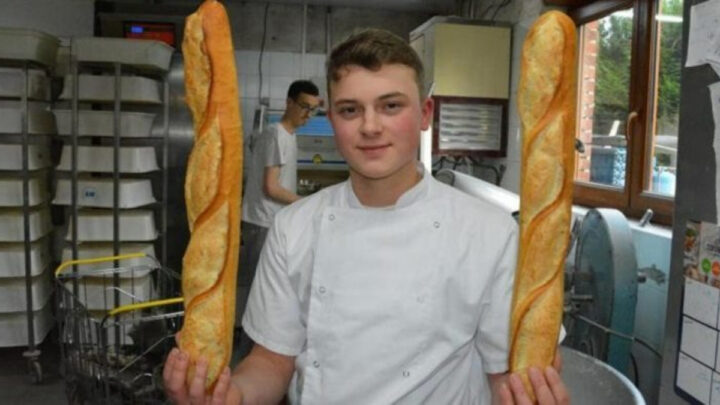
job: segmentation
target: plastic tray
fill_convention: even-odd
[[[0,313],[0,347],[5,347],[24,346],[28,345],[28,317],[25,311],[20,312],[6,313]],[[44,339],[52,327],[54,322],[52,312],[52,306],[51,302],[47,302],[45,306],[33,312],[33,320],[35,344],[40,344]]]
[[[121,101],[128,102],[154,104],[158,104],[162,102],[161,95],[161,83],[155,80],[143,77],[135,76],[125,76],[121,78]],[[115,76],[79,75],[79,100],[83,101],[104,102],[114,102],[115,98],[114,92],[115,84]],[[64,100],[68,100],[72,98],[72,92],[73,80],[71,75],[67,75],[64,80],[64,84],[60,99]]]
[[[23,203],[23,181],[21,177],[17,175],[0,174],[0,207],[22,207]],[[34,206],[49,200],[49,193],[47,189],[46,178],[46,174],[34,172],[29,178],[29,205]]]
[[[88,209],[80,212],[78,216],[78,242],[107,242],[113,240],[113,216],[111,211],[107,210],[96,210]],[[128,210],[120,212],[119,224],[120,228],[119,237],[120,241],[148,241],[155,240],[158,234],[154,219],[153,212],[148,210]],[[66,236],[66,240],[71,241],[72,235],[72,226],[69,226]]]
[[[25,91],[25,83],[23,77],[22,71],[18,69],[0,68],[0,97],[22,97]],[[49,80],[42,71],[36,70],[30,70],[29,75],[28,98],[36,100],[48,100],[50,93],[50,87]]]
[[[17,144],[13,145],[4,145],[0,144],[0,170],[22,170],[22,145]],[[50,167],[52,166],[49,149],[48,145],[45,144],[41,145],[28,145],[28,170],[35,170]]]
[[[79,281],[78,296],[79,301],[89,310],[99,310],[112,309],[119,306],[150,300],[154,295],[153,284],[150,273],[141,277],[127,278],[121,278],[117,284],[117,288],[120,292],[119,297],[119,304],[115,305],[114,295],[115,287],[112,277],[84,277]],[[65,286],[68,290],[72,291],[72,281],[66,281]]]
[[[10,208],[0,209],[0,242],[20,242],[24,241],[24,234],[23,227],[24,219],[22,209]],[[30,233],[30,240],[35,241],[51,232],[52,226],[50,215],[48,207],[43,205],[31,209],[29,217]]]
[[[141,147],[121,147],[119,155],[120,162],[118,170],[122,173],[146,173],[159,170],[154,147],[149,146]],[[81,172],[100,172],[113,173],[113,148],[100,146],[80,146],[78,149],[77,170]],[[62,149],[60,164],[57,166],[57,170],[64,171],[71,171],[72,148],[66,145]]]
[[[0,278],[11,277],[25,277],[25,251],[23,243],[6,243],[0,245]],[[32,277],[41,274],[47,267],[51,260],[48,241],[47,237],[31,244],[30,253],[31,273]]]
[[[171,59],[174,48],[160,41],[97,37],[89,37],[87,38],[77,38],[73,40],[71,52],[75,55],[78,61],[91,62],[117,62],[147,69],[166,71],[169,69]]]
[[[78,184],[77,197],[78,205],[84,207],[113,208],[113,179],[79,179]],[[121,179],[119,182],[119,208],[136,208],[156,202],[152,192],[152,184],[150,179]],[[53,204],[60,205],[71,205],[71,179],[60,179],[57,183],[56,192]]]
[[[28,111],[28,133],[32,135],[46,135],[55,134],[57,129],[54,115],[49,110],[36,106],[31,105]],[[10,108],[6,107],[0,107],[0,133],[11,134],[18,134],[22,133],[21,109],[17,107]]]
[[[97,111],[81,110],[78,114],[78,135],[83,136],[105,136],[110,137],[114,136],[114,113],[111,111]],[[152,136],[151,131],[155,115],[151,113],[129,112],[122,112],[120,122],[120,137],[148,137]],[[72,135],[72,111],[68,110],[54,110],[57,124],[57,130],[59,135]]]
[[[0,313],[5,313],[23,311],[27,311],[26,282],[24,277],[19,277],[15,278],[0,278]],[[32,309],[42,308],[48,301],[52,293],[52,283],[48,273],[43,271],[43,273],[31,278],[32,302]]]
[[[55,63],[57,49],[60,42],[58,38],[39,31],[25,29],[7,28],[0,28],[0,59],[6,59],[24,61],[34,61],[42,64],[48,67],[52,67]]]
[[[113,248],[112,244],[106,243],[84,243],[78,245],[78,258],[82,259],[113,256]],[[155,264],[148,258],[133,258],[120,261],[120,265],[127,268],[135,266],[141,266],[137,270],[118,272],[119,278],[142,277],[146,275],[151,271],[149,267]],[[155,250],[153,244],[141,243],[124,243],[120,245],[120,254],[136,253],[141,252],[145,253],[151,257],[155,257]],[[78,268],[83,271],[104,270],[108,269],[108,263],[83,264]],[[72,251],[70,247],[65,247],[62,252],[62,262],[70,261],[72,257]]]

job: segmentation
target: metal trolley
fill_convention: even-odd
[[[161,403],[165,400],[162,391],[162,365],[167,354],[174,345],[174,336],[182,323],[182,298],[165,298],[176,296],[179,277],[175,272],[162,267],[156,259],[141,252],[109,257],[66,261],[55,270],[58,295],[58,310],[62,364],[69,404],[138,404]]]

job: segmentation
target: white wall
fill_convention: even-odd
[[[42,31],[59,37],[84,36],[93,36],[94,18],[94,0],[1,0],[0,5],[0,27],[24,28]]]

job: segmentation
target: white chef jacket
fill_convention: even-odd
[[[265,168],[273,166],[280,166],[279,183],[282,187],[295,193],[297,186],[297,140],[295,134],[288,132],[279,122],[267,126],[255,143],[250,159],[250,165],[242,208],[242,217],[243,221],[267,228],[271,225],[274,216],[284,205],[266,196],[263,190]]]
[[[400,197],[396,205],[385,210],[362,207],[348,182],[332,186],[281,210],[276,216],[263,250],[243,321],[243,328],[255,342],[275,352],[296,357],[295,372],[288,393],[291,403],[316,404],[490,404],[490,391],[485,373],[500,373],[508,370],[508,339],[511,299],[517,247],[517,224],[506,212],[424,175],[420,182]]]

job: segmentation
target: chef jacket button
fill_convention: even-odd
[[[440,226],[440,222],[436,221],[433,224],[433,225],[435,228],[439,228]]]
[[[324,294],[326,292],[326,288],[324,286],[320,286],[318,290],[321,294]]]
[[[403,377],[407,378],[408,377],[410,376],[410,372],[408,370],[404,370],[402,373]]]
[[[334,221],[335,219],[335,218],[334,214],[330,214],[328,218],[329,218],[330,221]]]
[[[320,367],[320,363],[316,360],[317,361],[313,361],[313,365],[315,368],[319,368]]]

